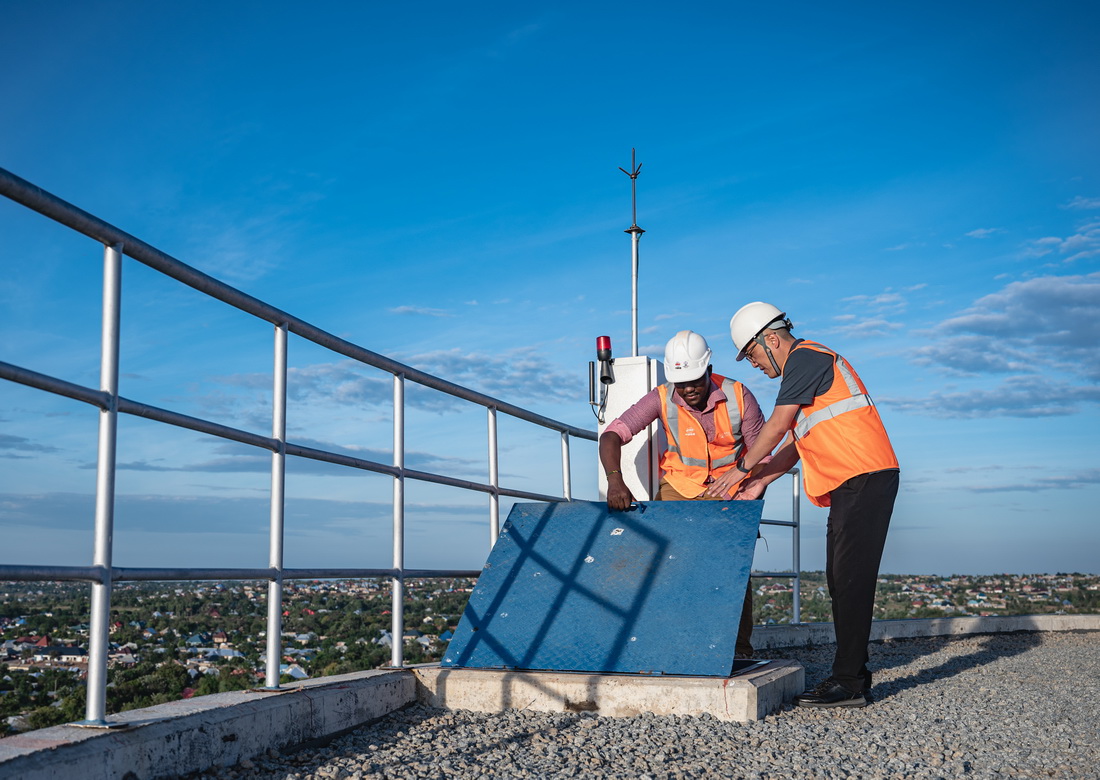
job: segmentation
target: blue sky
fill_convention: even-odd
[[[693,328],[711,339],[717,369],[747,382],[769,411],[778,386],[733,360],[727,320],[743,302],[766,299],[789,311],[799,335],[819,339],[848,357],[875,395],[903,465],[903,484],[882,569],[902,573],[1100,571],[1100,466],[1095,439],[1100,430],[1100,50],[1094,45],[1100,10],[1088,3],[756,4],[280,4],[56,3],[6,4],[0,39],[0,165],[203,271],[364,347],[558,419],[590,427],[585,373],[596,335],[610,334],[620,356],[630,345],[630,181],[618,170],[638,148],[642,351],[655,356],[678,329]],[[117,565],[266,566],[266,456],[244,447],[126,417],[121,421],[115,557]],[[121,394],[267,434],[269,423],[270,327],[125,261]],[[0,381],[0,524],[4,563],[87,564],[91,559],[96,410]],[[7,201],[0,203],[0,360],[94,386],[98,378],[100,248]],[[309,462],[289,465],[287,565],[389,565],[389,480]],[[387,380],[292,337],[289,437],[388,460],[392,437]],[[488,539],[485,498],[410,483],[408,565],[478,567]],[[484,413],[410,389],[409,465],[483,481],[486,470]],[[505,485],[538,492],[560,489],[556,438],[503,418],[500,468]],[[823,568],[824,512],[804,505],[803,566]],[[575,494],[594,496],[595,448],[574,442]],[[779,568],[789,559],[786,535],[772,530],[756,565]],[[789,503],[777,493],[764,514],[783,520]]]

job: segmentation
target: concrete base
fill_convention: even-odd
[[[490,670],[425,667],[416,669],[419,702],[434,707],[496,713],[510,708],[548,712],[591,712],[602,716],[627,717],[646,712],[663,715],[700,715],[706,713],[722,721],[745,721],[758,720],[780,709],[783,703],[804,690],[804,669],[794,661],[772,661],[732,678],[653,676]]]
[[[907,638],[1029,631],[1067,631],[1078,630],[1091,631],[1100,630],[1100,615],[1077,614],[1073,615],[1037,615],[1015,616],[951,617],[924,619],[878,620],[872,622],[871,641]],[[752,644],[758,649],[773,649],[835,643],[834,625],[830,623],[807,623],[795,625],[755,626],[752,635]]]
[[[56,780],[60,778],[95,778],[99,780],[128,780],[173,777],[217,766],[231,766],[272,749],[280,749],[330,737],[386,715],[415,701],[415,679],[408,670],[357,673],[307,681],[278,692],[246,691],[211,695],[108,716],[112,728],[81,728],[70,725],[42,729],[0,739],[0,777],[27,780]]]
[[[608,716],[629,716],[645,711],[663,714],[709,714],[724,720],[759,720],[804,689],[804,670],[794,661],[774,661],[753,671],[731,679],[516,672],[440,669],[435,665],[403,670],[364,672],[305,681],[280,692],[237,692],[207,696],[109,716],[108,720],[121,728],[101,729],[58,726],[0,739],[0,779],[41,780],[88,777],[106,780],[149,780],[174,777],[213,767],[233,765],[272,749],[280,750],[331,738],[419,700],[435,706],[495,711],[509,707],[558,711],[589,711]],[[1099,615],[1034,616],[878,621],[872,627],[873,640],[1013,631],[1100,630]],[[832,624],[756,627],[752,642],[761,649],[834,642]]]

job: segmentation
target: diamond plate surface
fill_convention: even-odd
[[[627,512],[609,512],[604,502],[518,503],[513,508],[476,585],[441,665],[450,667],[718,676],[729,677],[745,590],[748,583],[763,501],[646,502]]]

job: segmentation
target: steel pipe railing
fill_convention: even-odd
[[[287,328],[285,323],[275,327],[272,408],[272,436],[278,443],[277,449],[272,452],[271,473],[269,548],[269,565],[276,572],[268,584],[268,613],[265,662],[265,686],[270,689],[279,688],[279,661],[281,657],[282,617],[282,581],[284,530],[287,380]]]
[[[113,583],[133,581],[265,580],[269,581],[265,679],[268,688],[279,688],[283,583],[288,580],[319,578],[390,578],[393,591],[393,666],[403,665],[404,580],[410,577],[477,577],[479,570],[404,568],[404,480],[412,479],[490,495],[490,542],[499,534],[499,501],[502,496],[538,501],[571,501],[568,437],[596,441],[596,432],[569,425],[423,372],[349,342],[210,277],[112,225],[0,168],[0,194],[104,245],[103,323],[100,390],[0,361],[0,378],[96,406],[100,411],[93,566],[87,567],[0,565],[0,579],[20,581],[85,581],[93,587],[86,720],[81,725],[109,726],[105,718],[110,600]],[[268,568],[114,568],[112,550],[118,414],[131,415],[268,450],[272,453]],[[275,325],[271,437],[120,397],[118,384],[119,328],[121,308],[121,258],[125,255],[202,293]],[[283,568],[286,456],[291,455],[387,475],[393,479],[393,568]],[[394,444],[392,465],[287,442],[287,336],[292,333],[340,355],[390,373],[394,379]],[[488,409],[489,467],[486,483],[405,468],[405,384],[407,380]],[[563,445],[563,495],[558,496],[502,487],[499,483],[497,412],[560,432]]]
[[[488,450],[490,518],[490,547],[494,546],[499,535],[499,481],[498,458],[497,419],[495,407],[487,407]]]
[[[786,473],[792,477],[792,519],[788,521],[765,519],[760,520],[762,525],[788,527],[792,528],[792,569],[788,571],[781,571],[765,572],[755,571],[751,573],[751,577],[760,578],[792,578],[792,624],[801,624],[800,593],[801,581],[800,558],[800,514],[801,484],[799,478],[799,471],[796,467]]]
[[[100,409],[99,419],[93,564],[105,572],[103,579],[92,584],[85,725],[106,725],[106,693],[111,591],[110,571],[112,564],[118,410],[121,292],[121,244],[104,248],[100,388],[107,396],[108,406]]]
[[[100,412],[93,566],[87,567],[0,565],[0,580],[90,582],[92,590],[87,707],[85,725],[106,726],[107,643],[111,590],[116,582],[232,580],[267,580],[268,588],[265,683],[268,688],[279,688],[283,582],[300,579],[390,578],[392,589],[392,665],[403,666],[404,582],[410,578],[479,576],[480,570],[405,569],[405,480],[412,479],[489,495],[490,545],[498,537],[500,496],[543,502],[572,500],[570,437],[596,442],[597,433],[566,424],[407,366],[338,337],[205,274],[67,202],[0,168],[0,194],[104,245],[103,322],[100,389],[96,390],[6,362],[0,362],[0,378],[95,406]],[[123,413],[271,451],[269,568],[152,568],[114,567],[112,557],[114,498],[118,414]],[[215,299],[274,325],[272,424],[270,437],[121,397],[118,384],[119,326],[121,311],[121,259],[124,255]],[[393,568],[284,568],[285,475],[287,455],[388,475],[393,479]],[[354,361],[388,372],[393,376],[394,432],[392,465],[286,441],[288,337],[291,333]],[[410,381],[487,409],[488,470],[486,483],[405,468],[405,384]],[[563,494],[558,496],[500,486],[499,474],[498,413],[560,432]],[[792,572],[756,573],[752,575],[794,578],[794,623],[800,622],[799,485],[795,478],[792,521],[762,521],[766,524],[793,527]]]
[[[404,404],[404,375],[398,373],[393,376],[393,400],[394,408],[393,431],[393,566],[395,573],[391,580],[392,594],[391,625],[391,666],[398,667],[403,666],[403,648],[404,620],[403,616],[404,596],[403,581],[400,572],[404,565],[404,479],[405,443]]]
[[[562,466],[563,470],[562,474],[563,478],[563,495],[567,500],[571,500],[570,458],[569,434],[564,431],[561,434]]]
[[[153,568],[114,567],[109,570],[98,567],[12,565],[0,565],[0,581],[47,582],[104,582],[108,577],[112,583],[123,582],[224,581],[257,581],[281,579],[285,581],[313,579],[348,579],[391,578],[400,574],[406,578],[455,577],[478,577],[482,570],[452,569],[405,569],[400,571],[390,568],[298,568],[277,570],[273,568]]]

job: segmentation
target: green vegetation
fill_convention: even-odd
[[[1053,575],[990,575],[986,576],[954,575],[947,577],[931,575],[881,575],[877,586],[875,619],[905,619],[983,615],[1063,614],[1100,614],[1100,577],[1076,573],[1060,573]],[[793,613],[793,581],[789,579],[754,578],[754,622],[758,624],[790,623]],[[824,572],[802,572],[800,592],[801,622],[831,622],[831,604]]]
[[[112,597],[107,710],[114,713],[189,697],[263,686],[266,645],[266,582],[226,583],[119,583]],[[87,649],[90,590],[86,584],[0,584],[0,734],[82,720],[85,713],[84,663],[63,658],[75,648]],[[386,667],[392,652],[384,642],[391,627],[389,583],[369,581],[288,582],[283,589],[282,683],[304,676],[321,677]],[[884,575],[879,580],[876,619],[1059,613],[1100,613],[1100,577],[1080,574],[937,577]],[[411,664],[438,661],[447,644],[437,637],[456,627],[474,581],[465,579],[407,581],[406,585],[404,660]],[[782,624],[792,620],[792,580],[788,578],[753,578],[755,623]],[[801,617],[803,622],[831,621],[831,604],[823,572],[804,572],[801,581]]]

